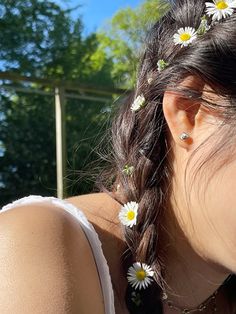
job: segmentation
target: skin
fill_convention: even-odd
[[[32,205],[20,206],[0,214],[1,233],[0,240],[0,288],[2,292],[0,296],[0,310],[1,314],[13,313],[17,314],[30,313],[39,314],[43,313],[54,314],[79,313],[84,314],[93,313],[104,314],[104,309],[101,288],[95,262],[88,242],[80,226],[72,216],[62,209],[53,205],[36,203]]]
[[[234,206],[236,199],[233,192],[235,185],[234,174],[236,167],[234,159],[223,161],[223,166],[215,175],[209,183],[205,180],[214,172],[214,167],[219,165],[217,161],[213,164],[213,160],[203,171],[204,175],[191,182],[194,166],[198,166],[200,161],[207,157],[214,148],[214,144],[219,140],[217,131],[222,121],[221,115],[210,111],[200,103],[193,102],[192,99],[183,99],[180,94],[167,91],[164,96],[163,103],[163,110],[169,130],[169,140],[173,150],[173,167],[174,171],[173,180],[173,192],[171,196],[171,207],[165,211],[160,232],[161,242],[164,248],[165,279],[168,286],[167,292],[173,303],[183,308],[192,308],[196,307],[209,297],[223,282],[230,274],[236,272],[236,222]],[[117,276],[119,250],[114,250],[110,247],[105,253],[110,265],[112,276],[116,273],[113,284],[121,293],[117,298],[117,304],[122,302],[126,285],[119,273]],[[203,98],[212,100],[216,103],[221,103],[221,99],[216,95],[212,95],[212,90],[209,86],[205,85],[195,77],[189,75],[181,84],[203,93]],[[212,133],[216,134],[215,141],[211,139],[207,146],[200,150],[191,161],[187,174],[186,191],[184,183],[184,171],[192,153],[201,143],[209,137]],[[230,313],[226,297],[223,290],[219,290],[217,297],[217,309],[219,313]],[[119,209],[117,204],[110,202],[109,207],[105,203],[101,208],[109,208],[110,215],[106,214],[111,219],[116,219]],[[108,227],[108,234],[112,233],[122,244],[122,236],[118,226],[114,229]],[[184,131],[192,136],[186,141],[179,140],[179,135]],[[179,313],[179,311],[168,308],[164,302],[164,314],[170,314]],[[126,313],[124,303],[122,310],[116,313]],[[111,254],[115,254],[115,258],[112,262],[110,258]],[[226,151],[222,158],[229,157]]]
[[[235,212],[236,196],[233,192],[236,186],[235,176],[236,172],[236,160],[232,159],[221,168],[207,185],[205,180],[211,175],[214,167],[213,161],[205,167],[201,178],[194,181],[190,191],[190,185],[194,167],[198,166],[200,161],[208,156],[219,138],[217,130],[222,121],[222,117],[209,111],[200,103],[194,102],[190,99],[184,100],[178,94],[166,91],[163,102],[163,109],[170,133],[170,140],[174,153],[174,162],[173,191],[171,199],[171,210],[166,211],[163,223],[164,229],[169,232],[162,232],[162,240],[166,247],[165,263],[166,267],[166,280],[169,286],[169,298],[178,306],[189,308],[195,307],[205,300],[219,287],[229,274],[236,272],[236,217]],[[203,93],[204,98],[209,98],[211,88],[193,76],[189,76],[182,82],[182,86],[187,86]],[[197,153],[190,163],[187,174],[187,190],[184,189],[184,171],[191,154],[212,133],[216,134],[204,148]],[[184,131],[190,134],[190,139],[186,141],[179,140],[179,135]],[[226,304],[223,298],[219,305],[226,314]],[[165,307],[166,313],[176,313],[175,309],[171,311]],[[220,103],[221,99],[215,95],[213,100]],[[227,150],[221,158],[227,158]],[[186,201],[190,194],[190,204]]]
[[[114,292],[114,297],[116,314],[129,314],[124,301],[127,284],[127,280],[122,274],[122,270],[120,262],[120,257],[124,250],[125,246],[118,218],[118,214],[120,210],[120,204],[115,201],[112,197],[104,193],[97,193],[93,194],[83,195],[66,199],[70,202],[83,211],[90,222],[94,227],[102,243],[103,252],[108,264]]]
[[[173,192],[171,198],[171,205],[164,214],[160,236],[164,248],[165,272],[169,298],[177,305],[188,308],[195,307],[205,300],[219,287],[229,274],[236,272],[236,222],[235,207],[236,201],[234,173],[236,172],[236,162],[233,158],[220,169],[205,187],[206,178],[212,174],[213,162],[204,169],[203,176],[193,182],[191,190],[190,185],[194,167],[209,154],[215,143],[213,139],[201,150],[196,154],[188,169],[186,191],[184,184],[184,170],[193,151],[211,134],[216,131],[222,121],[221,116],[208,110],[200,103],[193,102],[190,98],[183,100],[180,94],[166,91],[163,100],[163,110],[169,130],[169,140],[173,150]],[[41,313],[66,313],[88,313],[88,305],[92,313],[103,313],[101,289],[92,254],[87,241],[81,229],[61,208],[50,208],[37,204],[37,217],[35,213],[35,206],[25,206],[0,214],[1,229],[0,246],[7,249],[0,250],[0,259],[5,262],[0,263],[0,278],[11,278],[10,274],[15,273],[18,280],[12,284],[6,285],[4,280],[0,280],[1,297],[0,304],[0,312],[4,314],[4,309],[12,307],[14,313],[22,313],[22,307],[28,307],[26,312]],[[102,243],[103,251],[108,264],[114,289],[116,314],[129,314],[123,301],[127,282],[123,276],[119,260],[124,244],[118,219],[120,205],[103,192],[66,199],[83,211],[96,230]],[[193,76],[189,76],[181,84],[204,93],[205,97],[209,96],[206,91],[211,89]],[[221,292],[217,298],[218,313],[227,313],[227,299]],[[45,296],[38,307],[35,291],[28,288],[34,286],[37,281],[37,295]],[[48,282],[52,286],[44,286],[49,274],[41,271],[47,268],[54,269]],[[89,278],[81,277],[81,270],[86,268],[91,270]],[[191,137],[186,141],[179,140],[179,135],[186,131]],[[174,314],[178,312],[169,308],[164,304],[164,314]],[[9,295],[20,295],[15,304],[9,301]],[[69,302],[71,308],[66,312],[63,307],[71,295],[73,296]],[[45,287],[56,294],[47,299],[48,294],[44,295]],[[93,303],[86,297],[88,289],[92,289]],[[27,268],[19,262],[27,253]],[[77,277],[72,288],[67,275]],[[62,258],[62,252],[67,248],[66,261]],[[41,281],[34,280],[40,272]],[[216,103],[222,101],[214,95]],[[31,311],[37,305],[38,312]],[[226,151],[222,158],[228,157]],[[42,252],[45,259],[41,260]],[[190,194],[190,202],[187,201]]]

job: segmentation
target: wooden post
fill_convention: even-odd
[[[66,159],[67,161],[66,154],[66,133],[65,110],[65,100],[64,89],[61,87],[56,87],[55,90],[55,107],[56,129],[56,154],[57,176],[57,197],[61,199],[65,198],[66,196]]]

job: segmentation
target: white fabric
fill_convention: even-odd
[[[102,250],[102,245],[100,240],[93,226],[87,219],[84,213],[80,209],[68,202],[54,197],[44,197],[36,195],[31,195],[17,200],[12,203],[5,205],[0,211],[0,213],[15,207],[28,204],[35,203],[48,202],[64,209],[71,214],[78,220],[88,239],[92,249],[96,263],[100,279],[104,299],[105,313],[108,314],[115,314],[114,301],[114,296],[111,278],[108,265]]]

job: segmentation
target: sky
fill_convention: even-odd
[[[104,24],[106,20],[110,19],[119,9],[129,7],[127,6],[134,8],[144,1],[141,0],[56,0],[54,1],[59,4],[64,8],[73,7],[79,4],[83,6],[73,13],[73,17],[77,17],[78,15],[82,15],[82,19],[84,23],[84,34],[86,35],[90,33],[95,31]]]

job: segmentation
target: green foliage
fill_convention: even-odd
[[[98,42],[95,34],[91,34],[87,38],[83,38],[81,20],[73,21],[68,12],[63,10],[52,1],[31,0],[21,1],[4,0],[0,5],[0,64],[7,70],[30,76],[36,76],[48,78],[73,80],[74,83],[90,85],[96,88],[113,86],[111,75],[112,62],[104,55],[102,61],[96,57]],[[17,90],[24,88],[37,88],[44,92],[54,92],[50,87],[38,84],[13,82],[5,81],[5,85],[13,86],[13,90],[1,89],[0,108],[0,206],[14,199],[32,194],[51,195],[56,196],[56,169],[54,97],[28,93]],[[78,176],[86,164],[96,158],[93,152],[94,144],[98,142],[104,131],[104,119],[108,120],[105,110],[107,103],[84,100],[75,100],[68,99],[66,104],[68,171],[69,195],[90,192],[93,186],[92,182],[87,182],[85,175],[80,181]]]
[[[169,4],[160,0],[147,0],[134,10],[129,7],[119,10],[103,29],[96,35],[100,44],[95,54],[101,58],[105,54],[113,61],[112,76],[118,86],[126,88],[133,88],[135,82],[137,66],[146,34],[151,25],[157,21],[167,10],[169,8]]]
[[[18,94],[18,97],[1,96],[1,110],[4,114],[4,118],[0,126],[1,140],[3,144],[5,153],[0,159],[0,165],[1,183],[0,192],[2,204],[12,199],[31,194],[39,194],[43,195],[50,194],[55,194],[55,146],[54,119],[53,101],[38,95]]]
[[[70,32],[71,34],[71,23],[66,13],[62,11],[58,5],[51,1],[23,0],[2,0],[0,6],[1,17],[0,22],[0,57],[4,62],[7,69],[16,69],[22,73],[27,74],[40,74],[45,65],[56,59],[68,45],[68,43],[71,39]],[[78,29],[78,33],[82,30]]]
[[[108,86],[113,86],[110,75],[111,62],[104,56],[102,64],[94,55],[98,46],[98,42],[95,34],[91,34],[87,38],[83,39],[81,34],[83,29],[81,20],[74,21],[69,15],[70,10],[65,11],[52,1],[30,0],[21,1],[3,0],[0,4],[0,61],[6,70],[13,71],[22,74],[42,77],[64,79],[73,79],[81,83],[90,83]]]
[[[2,0],[0,4],[0,64],[3,69],[18,73],[23,75],[59,79],[73,80],[74,83],[89,85],[97,88],[118,86],[132,89],[135,79],[137,64],[146,31],[163,13],[167,9],[167,5],[162,6],[158,0],[148,0],[136,9],[127,8],[119,11],[113,18],[106,29],[98,34],[91,34],[85,38],[82,35],[83,26],[80,18],[76,21],[71,18],[70,10],[64,10],[52,0]],[[7,89],[1,89],[0,111],[0,206],[17,198],[31,194],[56,195],[55,128],[54,97],[37,94],[26,94],[21,88],[40,88],[42,92],[54,92],[50,87],[33,83],[16,83],[5,80],[4,84],[14,88],[12,92]],[[111,113],[111,105],[107,103],[84,100],[68,99],[66,107],[68,168],[67,180],[69,186],[68,195],[76,195],[89,192],[93,189],[93,182],[88,180],[87,169],[90,162],[94,162],[95,169],[97,156],[94,151],[103,135]]]
[[[56,173],[55,122],[54,101],[53,97],[38,95],[21,93],[17,93],[17,97],[1,96],[1,112],[4,112],[4,118],[0,126],[1,142],[5,152],[0,158],[0,204],[4,204],[14,199],[22,197],[31,194],[56,196]],[[69,99],[66,106],[67,138],[67,173],[68,195],[75,195],[87,193],[93,189],[93,183],[89,178],[90,174],[89,163],[97,159],[94,148],[98,143],[103,135],[110,113],[105,111],[106,107],[104,103]]]
[[[93,190],[94,182],[98,173],[101,161],[97,154],[98,147],[102,138],[110,123],[111,106],[110,103],[106,104],[99,102],[95,102],[80,100],[78,106],[78,101],[72,99],[68,102],[67,109],[67,138],[68,156],[67,179],[68,195],[74,195],[83,194]]]

